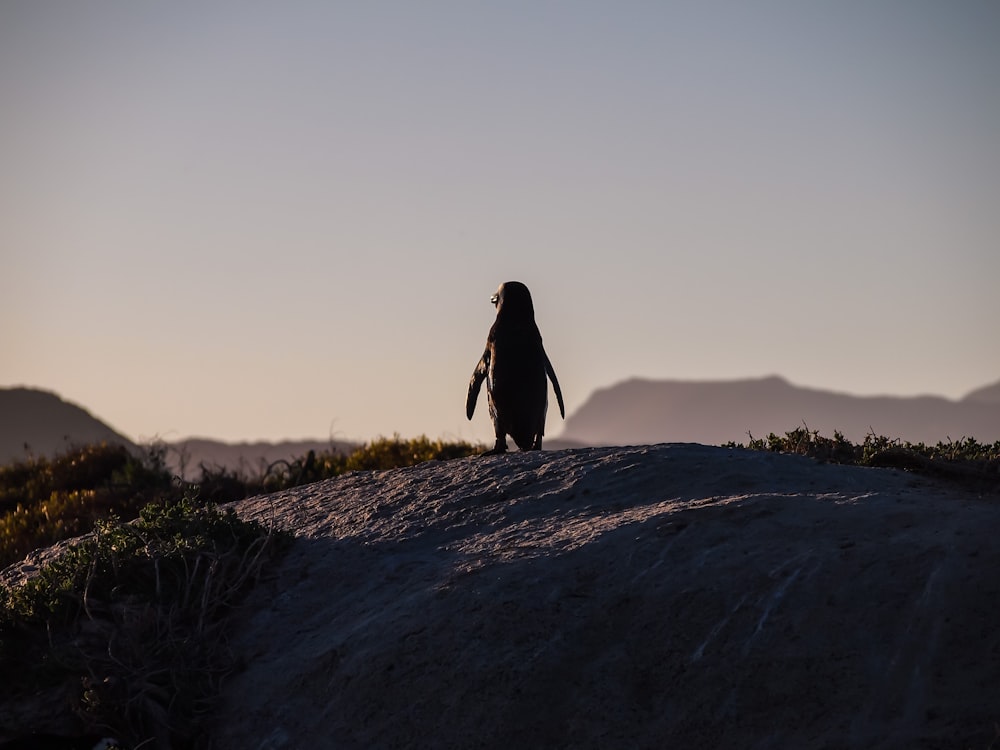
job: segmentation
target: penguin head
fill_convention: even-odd
[[[523,283],[515,281],[509,281],[501,284],[491,299],[497,310],[498,317],[525,318],[533,320],[534,316],[531,296],[529,290]]]

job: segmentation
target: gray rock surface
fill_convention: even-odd
[[[988,748],[1000,717],[1000,503],[894,470],[825,465],[799,457],[682,444],[533,453],[430,463],[404,470],[358,473],[237,504],[240,514],[291,528],[299,538],[284,562],[254,593],[241,614],[233,643],[243,668],[226,682],[213,745],[220,750],[299,748]]]

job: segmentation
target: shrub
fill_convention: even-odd
[[[259,482],[260,491],[271,492],[340,475],[349,471],[366,470],[384,470],[405,467],[432,460],[446,460],[473,455],[482,451],[484,447],[465,442],[447,442],[440,440],[432,440],[424,436],[411,439],[402,439],[398,434],[390,438],[381,437],[356,449],[352,453],[346,454],[331,451],[318,454],[312,451],[305,456],[293,461],[278,461],[269,466]]]
[[[164,467],[164,452],[152,446],[143,456],[135,456],[123,446],[102,443],[75,448],[53,459],[42,458],[0,467],[0,561],[0,568],[20,559],[30,551],[85,532],[97,521],[115,514],[126,519],[136,518],[140,508],[150,502],[181,499],[181,489],[172,484],[171,477]]]
[[[255,478],[224,468],[202,466],[200,479],[192,484],[172,478],[165,466],[165,448],[161,445],[148,446],[143,455],[135,456],[122,446],[102,444],[76,448],[53,459],[37,459],[0,468],[0,569],[18,560],[31,551],[83,533],[100,520],[113,516],[130,521],[149,503],[175,503],[186,497],[200,504],[221,504],[261,493],[277,491],[336,476],[351,470],[380,470],[409,466],[428,460],[442,460],[467,456],[483,449],[467,442],[447,442],[420,437],[406,441],[397,435],[392,438],[379,438],[347,455],[332,451],[318,454],[312,451],[296,460],[275,462]]]
[[[869,433],[861,445],[854,445],[836,430],[832,439],[820,436],[818,432],[804,427],[787,432],[782,437],[770,432],[767,438],[755,439],[751,435],[747,444],[727,443],[726,447],[745,448],[803,455],[830,462],[868,466],[892,467],[955,480],[976,491],[993,493],[1000,490],[1000,440],[992,444],[979,442],[973,438],[949,439],[932,446],[893,439]]]
[[[197,721],[210,705],[220,677],[231,665],[224,638],[227,615],[267,563],[285,548],[289,537],[239,519],[231,510],[224,512],[186,500],[172,505],[148,505],[133,524],[113,519],[97,523],[93,535],[70,548],[28,580],[12,588],[0,586],[0,663],[5,674],[19,674],[21,679],[4,683],[5,692],[70,691],[74,711],[93,727],[106,727],[133,746],[154,738],[173,747],[192,746],[198,730]]]
[[[226,614],[290,538],[239,520],[233,511],[222,512],[214,505],[261,492],[282,489],[360,469],[385,469],[469,455],[478,451],[472,444],[401,438],[380,438],[350,454],[322,453],[276,463],[255,480],[228,470],[203,468],[200,482],[191,485],[172,478],[165,468],[163,447],[153,446],[137,457],[122,447],[103,444],[77,448],[51,460],[37,459],[0,469],[0,568],[19,559],[28,551],[93,529],[93,534],[72,545],[27,581],[13,587],[0,586],[0,670],[20,677],[0,684],[0,705],[27,694],[60,695],[48,701],[53,713],[65,709],[64,695],[71,695],[73,712],[91,726],[107,728],[134,747],[155,739],[155,746],[194,747],[198,718],[209,706],[218,681],[231,664],[224,642]]]

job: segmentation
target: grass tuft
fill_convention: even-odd
[[[73,546],[27,581],[12,587],[0,586],[0,664],[4,673],[22,675],[22,680],[5,682],[0,702],[35,694],[62,702],[68,698],[83,728],[103,727],[134,746],[153,740],[156,746],[192,747],[200,732],[199,720],[209,710],[220,680],[233,664],[224,642],[228,614],[264,570],[286,547],[291,537],[240,519],[234,513],[185,501],[167,506],[146,506],[133,524],[111,519],[97,523],[93,536]]]

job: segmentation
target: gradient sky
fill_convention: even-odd
[[[42,386],[80,404],[132,438],[206,436],[228,439],[363,438],[394,434],[489,440],[492,433],[483,399],[472,424],[464,419],[465,392],[495,312],[488,299],[501,280],[523,280],[534,294],[537,319],[571,413],[592,391],[626,378],[719,379],[780,374],[797,384],[861,394],[937,394],[955,398],[1000,378],[1000,4],[990,0],[849,2],[172,2],[1,0],[0,28],[0,385]],[[547,434],[563,429],[552,406]]]

